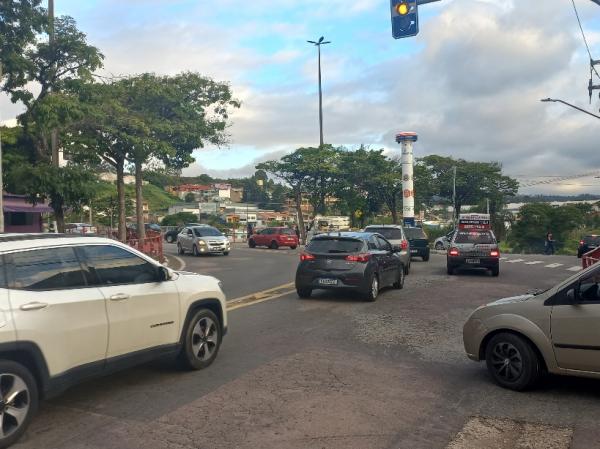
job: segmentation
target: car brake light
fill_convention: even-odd
[[[300,256],[300,260],[302,261],[306,261],[315,260],[315,256],[311,254],[307,253],[302,253]]]
[[[408,248],[408,241],[406,240],[402,240],[401,245],[401,249],[404,250]]]
[[[490,256],[493,257],[499,257],[500,253],[499,254],[499,250],[493,250],[490,252]]]
[[[452,248],[451,250],[450,248],[449,255],[452,256],[458,256],[459,254],[459,250],[456,248]]]
[[[346,256],[345,260],[351,262],[357,262],[361,263],[368,262],[370,259],[371,255],[368,253],[363,253],[365,254],[350,255]]]

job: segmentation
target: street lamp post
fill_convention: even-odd
[[[320,140],[320,147],[322,147],[324,143],[323,130],[323,122],[322,99],[322,86],[321,63],[321,45],[324,45],[332,43],[329,41],[325,41],[323,36],[317,41],[307,41],[307,42],[316,46],[318,50],[318,77],[319,99],[319,118]]]
[[[559,99],[545,98],[547,99],[542,99],[539,101],[544,102],[558,102],[575,109],[586,114],[594,117],[600,119],[600,116],[597,115],[578,107],[574,105]]]

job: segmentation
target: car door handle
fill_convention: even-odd
[[[39,310],[47,307],[49,305],[46,303],[36,302],[32,302],[30,303],[24,304],[20,306],[20,309],[24,311],[30,311]]]
[[[110,296],[110,300],[114,301],[118,301],[125,300],[130,298],[130,295],[122,293],[120,293]]]

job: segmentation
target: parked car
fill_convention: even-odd
[[[177,242],[178,254],[182,255],[189,251],[195,256],[199,256],[203,254],[219,253],[225,256],[229,255],[231,248],[230,240],[216,228],[205,225],[197,226],[186,227],[181,230],[177,237]]]
[[[455,231],[453,230],[445,235],[437,238],[434,242],[434,249],[439,250],[447,250],[454,235]]]
[[[300,257],[300,262],[297,269],[295,281],[295,287],[300,298],[307,298],[311,296],[313,290],[321,289],[357,291],[368,301],[375,301],[381,288],[389,286],[399,289],[403,288],[405,277],[405,269],[401,260],[395,253],[400,252],[400,247],[394,247],[382,235],[368,232],[341,232],[315,236]]]
[[[158,224],[150,223],[145,223],[144,226],[146,232],[150,231],[160,233],[162,233],[162,229]],[[127,226],[127,227],[134,232],[137,230],[137,223],[132,223]]]
[[[248,240],[248,244],[250,248],[254,248],[257,246],[265,246],[273,249],[277,249],[280,247],[288,247],[295,250],[298,247],[299,243],[298,237],[293,229],[285,227],[269,227],[261,230],[251,236]]]
[[[455,234],[451,243],[450,248],[447,253],[447,273],[452,276],[457,268],[463,268],[468,269],[479,268],[484,268],[491,271],[493,276],[499,276],[499,262],[500,254],[497,241],[492,230],[459,230]]]
[[[68,234],[91,235],[97,234],[97,228],[91,224],[83,223],[69,223],[65,225],[65,233]]]
[[[177,227],[177,228],[169,230],[164,233],[164,237],[165,241],[169,243],[173,243],[177,241],[177,236],[181,231],[183,228],[181,227]]]
[[[427,236],[425,232],[422,228],[418,227],[405,227],[404,230],[410,245],[410,257],[421,257],[424,262],[429,261],[430,255],[429,241]]]
[[[113,240],[95,237],[66,236],[57,234],[5,234],[0,237],[0,307],[5,325],[0,328],[0,373],[2,400],[0,447],[6,447],[17,441],[29,425],[41,399],[52,397],[81,380],[145,362],[157,357],[175,356],[180,364],[190,369],[205,369],[215,360],[227,328],[227,307],[220,281],[212,277],[173,271],[126,245]]]
[[[578,258],[580,258],[586,253],[600,246],[600,235],[586,235],[580,240],[578,248],[577,253]]]
[[[395,253],[402,261],[406,275],[408,275],[410,271],[411,260],[410,245],[403,228],[401,225],[370,225],[365,228],[365,232],[371,232],[380,234],[393,245],[399,246],[400,250],[399,252]]]
[[[515,390],[524,390],[534,385],[541,375],[546,371],[553,374],[600,378],[600,352],[598,348],[598,317],[600,313],[600,264],[595,264],[554,287],[544,291],[503,299],[478,308],[469,318],[463,329],[464,344],[468,357],[476,361],[485,360],[491,376],[500,386]]]

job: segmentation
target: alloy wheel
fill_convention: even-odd
[[[219,341],[218,328],[215,322],[210,317],[202,317],[196,324],[192,332],[192,351],[195,357],[202,361],[205,361],[210,359],[214,353],[217,347]]]
[[[508,342],[499,342],[494,347],[491,353],[491,364],[496,375],[500,378],[507,382],[514,382],[519,379],[523,372],[523,360],[520,351],[512,344]]]
[[[373,279],[371,288],[371,292],[372,298],[376,298],[378,294],[379,288],[378,284],[378,280],[376,276],[373,276]]]
[[[5,373],[0,375],[0,440],[9,437],[19,429],[27,417],[29,412],[31,399],[29,390],[24,380],[19,375]]]

